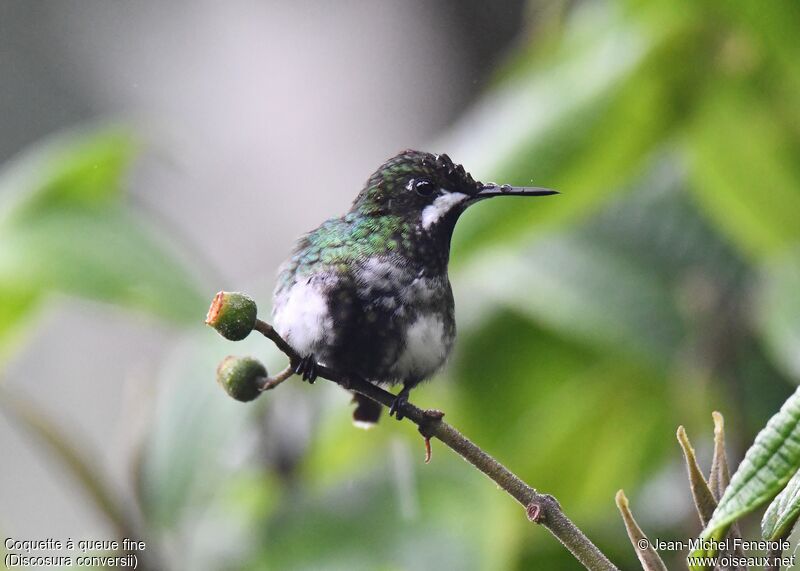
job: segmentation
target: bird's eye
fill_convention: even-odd
[[[416,192],[421,196],[426,197],[431,196],[434,192],[436,188],[433,182],[429,180],[425,179],[417,179],[412,181],[413,187]]]

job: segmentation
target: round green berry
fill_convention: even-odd
[[[256,359],[249,357],[228,356],[221,361],[217,369],[217,380],[228,395],[237,400],[243,402],[252,401],[262,393],[261,388],[268,374],[264,365]]]
[[[220,291],[216,295],[208,312],[205,322],[228,340],[237,341],[244,339],[254,329],[257,316],[257,306],[254,300],[247,295],[237,292],[228,292]]]

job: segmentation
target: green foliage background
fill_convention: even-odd
[[[451,276],[456,294],[460,331],[455,357],[443,377],[415,394],[418,404],[446,409],[448,419],[536,488],[557,496],[565,510],[619,566],[632,567],[635,561],[613,503],[614,491],[624,486],[651,537],[685,539],[696,534],[673,433],[683,423],[700,444],[711,433],[709,411],[724,412],[735,459],[794,388],[800,374],[800,150],[800,6],[795,2],[619,0],[553,6],[537,31],[497,73],[491,90],[437,145],[472,170],[507,183],[550,185],[564,194],[529,206],[512,200],[475,208],[459,223],[453,247]],[[156,546],[165,566],[176,569],[565,569],[577,566],[552,537],[528,524],[519,506],[452,454],[434,443],[434,463],[423,466],[421,440],[410,425],[387,422],[369,433],[351,428],[344,395],[332,388],[291,383],[247,407],[228,401],[212,382],[217,360],[230,352],[258,354],[276,371],[283,361],[266,343],[252,338],[235,347],[197,326],[216,286],[194,276],[121,192],[136,146],[124,130],[71,134],[41,146],[2,172],[0,220],[0,355],[9,356],[51,292],[64,292],[146,311],[184,327],[186,340],[165,366],[151,431],[139,457],[136,497],[143,516],[142,534]],[[267,315],[269,293],[252,292]]]

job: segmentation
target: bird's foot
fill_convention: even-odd
[[[408,385],[404,385],[403,389],[393,399],[389,409],[389,415],[394,416],[398,420],[402,420],[405,416],[403,410],[408,403],[409,402],[408,397],[410,391],[410,387]]]
[[[294,370],[295,374],[301,375],[303,380],[313,384],[318,376],[318,370],[317,372],[318,365],[316,359],[312,353],[300,359]]]
[[[425,451],[425,462],[426,464],[430,463],[432,451],[431,448],[431,439],[435,435],[435,430],[444,416],[444,412],[434,409],[425,409],[423,411],[424,417],[423,422],[419,424],[418,430],[424,439]]]

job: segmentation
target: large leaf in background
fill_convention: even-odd
[[[370,558],[377,557],[372,564],[357,568],[379,568],[382,555],[398,569],[432,569],[438,567],[431,561],[425,561],[422,548],[430,546],[426,543],[420,544],[419,528],[446,527],[454,541],[443,544],[440,557],[453,558],[464,541],[473,555],[465,569],[510,569],[521,543],[529,541],[526,531],[536,538],[537,530],[531,528],[518,504],[477,471],[466,469],[462,459],[435,439],[433,443],[433,461],[425,465],[423,441],[414,425],[384,417],[374,429],[367,431],[354,429],[349,414],[349,396],[338,389],[323,397],[328,405],[314,436],[311,447],[303,460],[302,477],[308,493],[325,497],[340,496],[347,491],[355,497],[353,509],[362,511],[354,537],[346,540],[338,536],[333,542],[322,541],[326,551],[313,557],[338,559],[345,553],[360,549],[361,538],[395,532],[395,540],[366,556]],[[464,419],[453,397],[453,385],[437,380],[417,390],[412,399],[421,406],[437,406],[446,410],[447,417],[461,427]],[[324,502],[311,501],[318,509],[305,507],[292,517],[315,520],[329,517],[324,513],[332,508]],[[367,499],[374,487],[388,485],[387,497],[379,500]],[[273,552],[282,540],[281,536],[269,541]],[[414,554],[402,553],[408,544],[415,545]],[[467,514],[477,511],[483,515],[480,519],[469,518]],[[472,433],[480,445],[484,445],[478,433]],[[379,509],[371,505],[374,500],[380,503]],[[274,525],[282,526],[283,520],[279,519]],[[291,505],[291,512],[298,510],[298,506]],[[320,392],[315,385],[312,394]],[[364,510],[366,501],[372,507]]]
[[[571,44],[562,50],[566,53],[554,62],[505,83],[486,95],[474,109],[462,117],[442,145],[478,177],[503,177],[501,182],[525,184],[557,185],[557,175],[591,139],[590,128],[599,122],[609,106],[610,94],[618,90],[618,84],[636,68],[649,48],[646,38],[637,33],[627,22],[614,21],[607,27],[590,26],[586,20],[580,20],[570,36]],[[487,243],[486,228],[494,228],[494,239],[501,226],[506,236],[518,234],[522,225],[525,232],[530,224],[576,210],[581,211],[601,197],[571,192],[555,200],[537,200],[537,207],[520,210],[514,200],[481,204],[482,216],[467,214],[459,224],[453,249],[470,252],[473,248]],[[590,8],[599,19],[607,21],[612,18],[605,5]],[[579,91],[572,87],[581,84]],[[460,256],[454,255],[457,264]]]
[[[33,289],[54,290],[150,311],[161,318],[181,322],[196,322],[207,304],[187,272],[167,252],[146,225],[131,212],[119,205],[96,211],[74,208],[53,208],[29,214],[19,223],[0,228],[0,283],[15,284],[30,284]]]
[[[711,219],[748,255],[758,257],[775,253],[800,238],[800,224],[797,217],[800,212],[800,169],[796,161],[797,141],[793,140],[791,128],[759,98],[739,86],[738,90],[720,89],[700,111],[689,133],[690,147],[693,152],[691,172],[695,194]]]
[[[453,155],[482,177],[487,173],[503,182],[551,186],[563,191],[561,196],[526,202],[504,199],[481,205],[465,215],[456,232],[454,262],[486,245],[523,238],[544,225],[573,218],[599,206],[608,195],[623,188],[624,183],[642,169],[650,155],[681,123],[689,85],[702,84],[704,59],[693,55],[698,43],[695,29],[679,27],[668,29],[659,36],[647,36],[629,22],[614,22],[606,28],[587,21],[578,34],[580,49],[564,48],[570,55],[528,77],[506,83],[463,120],[454,134]],[[675,61],[685,62],[667,74],[663,70]]]
[[[609,495],[621,483],[640,482],[648,467],[667,450],[668,444],[661,435],[671,427],[667,384],[657,372],[644,369],[616,355],[604,355],[538,329],[528,321],[509,313],[500,313],[478,332],[462,339],[454,376],[458,383],[459,408],[449,414],[455,423],[484,447],[536,488],[553,494],[570,506],[569,513],[578,518],[596,516],[606,508]]]
[[[747,275],[746,267],[733,250],[715,235],[713,229],[681,190],[681,168],[673,156],[653,163],[646,176],[636,182],[637,190],[617,198],[579,228],[542,238],[521,253],[498,248],[476,258],[454,277],[458,296],[475,300],[462,313],[466,327],[481,320],[474,315],[487,312],[496,304],[511,307],[566,336],[631,357],[645,358],[659,366],[668,365],[682,345],[690,322],[698,320],[697,303],[705,297],[730,299],[737,294]],[[695,306],[685,308],[687,296]],[[694,248],[700,242],[704,248]]]
[[[297,488],[286,495],[284,503],[263,526],[259,544],[261,551],[247,569],[458,569],[468,570],[512,568],[518,542],[541,538],[545,544],[548,540],[525,520],[523,511],[475,470],[465,470],[463,462],[449,451],[441,450],[431,464],[425,466],[420,457],[409,457],[408,445],[395,439],[391,446],[364,458],[369,462],[359,464],[348,481],[320,490]],[[397,463],[412,463],[408,475]],[[375,429],[394,431],[394,426]]]
[[[129,136],[117,130],[62,136],[35,148],[4,169],[0,178],[0,289],[5,303],[0,311],[0,351],[7,351],[12,332],[26,319],[46,293],[58,291],[106,301],[149,311],[161,318],[181,322],[195,321],[206,305],[193,279],[156,233],[125,205],[122,191],[124,174],[130,163],[134,148]]]
[[[119,201],[122,195],[122,177],[134,157],[136,148],[129,134],[116,129],[102,131],[54,136],[35,146],[3,167],[0,177],[0,219],[6,225],[7,219],[34,215],[38,211],[66,206],[96,209]]]
[[[623,353],[647,358],[662,363],[674,352],[680,339],[681,323],[667,289],[653,276],[646,273],[613,250],[573,236],[559,236],[538,241],[534,249],[522,255],[505,254],[501,251],[490,251],[473,265],[474,273],[467,278],[472,283],[471,294],[481,299],[482,303],[493,302],[518,309],[535,320],[567,335]],[[492,279],[501,275],[504,279]]]
[[[4,300],[0,305],[0,363],[4,356],[9,353],[20,341],[20,330],[26,318],[35,310],[40,296],[39,292],[23,285],[13,286],[7,284],[0,286],[0,299]]]
[[[800,45],[797,41],[797,31],[800,26],[800,5],[792,1],[781,1],[759,3],[748,0],[716,0],[712,9],[716,12],[710,16],[717,19],[719,14],[724,14],[724,18],[735,24],[736,33],[728,39],[728,54],[726,54],[726,65],[752,66],[754,62],[763,63],[771,75],[771,80],[780,85],[780,91],[791,90],[787,95],[796,100],[800,93]],[[786,111],[798,117],[796,105],[788,105]]]
[[[758,325],[771,353],[784,370],[796,380],[800,382],[800,252],[795,249],[768,261],[764,266],[761,274],[758,310]]]

